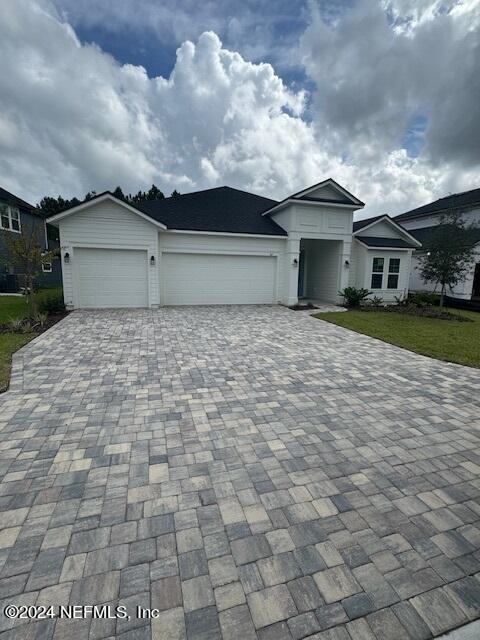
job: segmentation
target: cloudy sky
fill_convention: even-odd
[[[127,192],[150,187],[153,182],[168,194],[174,189],[184,192],[225,184],[278,198],[331,176],[367,203],[366,214],[398,213],[452,192],[480,187],[480,0],[219,0],[1,0],[0,7],[0,185],[34,203],[44,195],[83,196],[86,191],[112,189],[119,183]]]

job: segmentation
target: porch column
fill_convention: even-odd
[[[289,306],[298,304],[298,281],[299,265],[300,243],[300,239],[293,239],[289,238],[287,241],[286,256],[286,304]]]
[[[340,255],[339,282],[339,291],[340,291],[349,286],[349,278],[351,266],[351,241],[347,241],[343,240]],[[341,296],[338,296],[338,302],[341,302]],[[349,266],[345,265],[348,260]]]

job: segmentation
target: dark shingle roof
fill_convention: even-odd
[[[371,236],[356,236],[356,239],[368,246],[373,248],[377,247],[382,248],[417,248],[417,246],[412,243],[402,239],[398,238],[373,237]]]
[[[480,205],[480,188],[456,194],[454,194],[441,198],[433,202],[406,212],[395,217],[396,221],[406,220],[407,219],[424,216],[451,208],[460,209],[478,204]]]
[[[287,236],[286,232],[269,217],[261,215],[264,211],[275,205],[276,201],[230,187],[225,186],[158,200],[146,201],[133,205],[138,209],[153,219],[166,225],[168,229],[270,235]]]
[[[353,224],[353,232],[359,231],[361,229],[376,221],[382,219],[380,218],[388,217],[383,214],[378,216],[372,217],[358,221],[354,221]]]
[[[15,205],[19,208],[36,213],[34,206],[30,204],[18,197],[4,189],[0,187],[0,199],[6,201],[11,204]]]
[[[439,224],[434,226],[424,227],[422,228],[409,230],[409,233],[417,239],[417,240],[423,244],[428,241],[432,233],[439,228]],[[480,242],[480,227],[471,230],[472,238],[474,244]]]

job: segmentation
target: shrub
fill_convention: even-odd
[[[25,320],[24,318],[10,318],[8,322],[8,327],[11,332],[18,333],[23,331],[23,327]]]
[[[418,307],[435,306],[439,306],[440,298],[439,294],[431,292],[424,291],[422,292],[413,292],[408,295],[408,302],[413,305]]]
[[[339,292],[339,293],[344,299],[345,306],[352,308],[359,307],[362,301],[363,301],[370,295],[370,291],[364,288],[346,287],[344,290]]]
[[[63,295],[61,292],[53,292],[42,295],[39,299],[38,302],[38,308],[40,312],[48,314],[61,312],[65,310]]]
[[[32,324],[37,325],[42,328],[45,326],[48,317],[48,313],[44,313],[38,312],[31,318]]]

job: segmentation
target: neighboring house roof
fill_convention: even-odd
[[[3,200],[18,207],[18,208],[26,210],[38,215],[41,215],[37,211],[34,206],[30,204],[6,190],[0,187],[0,200]]]
[[[365,238],[373,239],[373,236],[358,235],[360,231],[361,231],[374,226],[377,222],[384,221],[391,225],[395,229],[404,237],[405,245],[391,244],[397,240],[389,238],[379,238],[379,240],[384,240],[390,242],[390,244],[378,245],[370,244],[368,246],[366,240],[364,243],[366,246],[389,247],[417,248],[418,249],[421,245],[420,241],[413,236],[410,231],[406,229],[392,218],[386,214],[381,215],[354,222],[353,225],[353,235],[359,240],[363,242]]]
[[[475,189],[447,196],[430,203],[406,212],[395,217],[396,221],[406,220],[419,217],[427,216],[434,213],[442,212],[448,209],[461,209],[478,205],[480,206],[480,188]]]
[[[261,213],[276,203],[274,200],[226,186],[225,186],[158,200],[145,201],[135,205],[139,210],[152,218],[165,224],[168,229],[183,230],[287,236],[287,232],[268,217],[263,217]]]
[[[370,248],[410,248],[414,249],[418,248],[418,245],[399,238],[376,237],[370,236],[356,236],[357,241],[359,241],[363,244]]]
[[[415,238],[423,244],[423,243],[427,242],[430,236],[434,231],[438,230],[441,225],[435,225],[416,229],[411,229],[410,232]],[[471,230],[472,235],[474,244],[480,243],[480,226]]]

